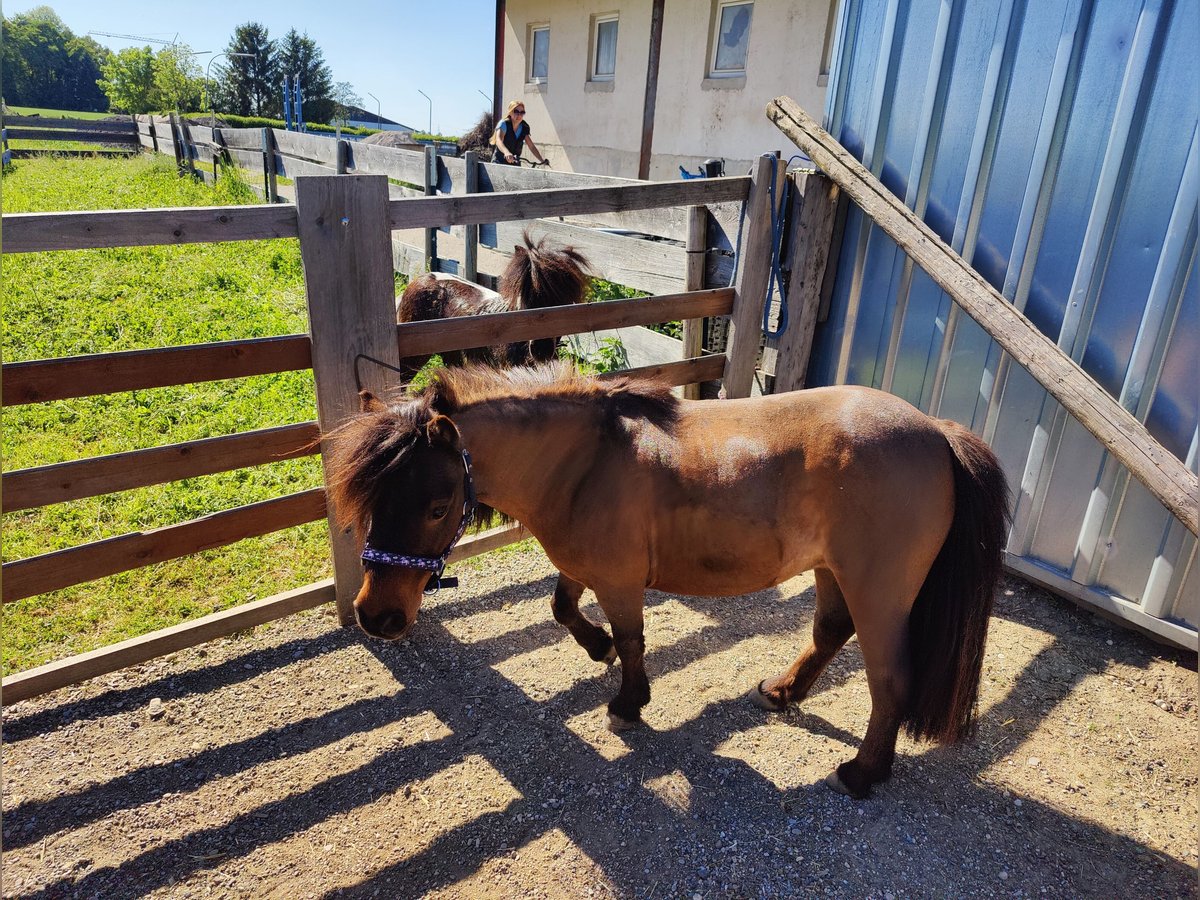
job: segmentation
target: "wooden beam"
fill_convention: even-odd
[[[326,514],[324,489],[315,489],[219,512],[180,524],[143,532],[136,532],[7,563],[3,567],[3,602],[7,603],[168,560],[228,545],[249,537],[258,536],[320,519]]]
[[[477,282],[478,274],[479,225],[475,224],[465,225],[464,238],[463,275],[466,280],[472,282]],[[479,188],[479,174],[478,155],[476,151],[470,150],[464,155],[465,171],[464,192],[468,194],[477,193]]]
[[[43,129],[56,129],[72,131],[105,132],[129,135],[136,132],[137,126],[133,119],[112,121],[108,120],[93,120],[43,117],[39,116],[23,116],[7,115],[3,118],[4,128],[17,129],[25,127]]]
[[[789,214],[792,230],[785,262],[790,272],[786,298],[789,325],[779,338],[769,338],[767,343],[777,351],[773,392],[777,393],[804,388],[827,264],[830,256],[833,227],[836,217],[838,188],[831,180],[820,174],[793,174],[792,209]]]
[[[732,307],[733,289],[723,288],[685,294],[526,310],[436,321],[406,323],[395,326],[400,357],[495,345],[544,337],[676,320],[681,318],[728,314]]]
[[[750,397],[762,336],[762,317],[771,264],[772,212],[770,185],[776,174],[777,159],[770,155],[763,155],[757,160],[747,205],[745,238],[743,242],[730,321],[723,384],[725,395],[729,399]]]
[[[1197,501],[1199,494],[1197,476],[1153,438],[1143,425],[944,242],[810,116],[788,97],[778,97],[767,106],[767,116],[863,209],[965,312],[978,322],[1017,363],[1021,365],[1126,468],[1195,535],[1198,531]]]
[[[343,175],[299,179],[296,186],[300,240],[308,307],[319,422],[323,432],[329,432],[359,410],[359,391],[364,388],[382,395],[390,382],[389,373],[382,366],[358,361],[362,355],[394,368],[400,363],[395,333],[395,293],[388,216],[387,178],[380,175]],[[352,533],[339,527],[332,508],[329,517],[339,615],[344,625],[353,621],[352,603],[361,583],[360,550]],[[330,460],[323,447],[322,458],[327,482],[331,479]]]
[[[311,367],[310,340],[306,334],[242,340],[178,347],[160,348],[11,363],[3,365],[2,404],[7,406],[91,396],[129,390],[144,389],[306,369]]]
[[[205,616],[201,618],[48,664],[4,678],[2,688],[4,703],[10,704],[191,647],[330,602],[334,597],[333,578]]]
[[[660,65],[662,36],[665,0],[652,0],[650,36],[647,60],[646,81],[644,91],[643,113],[638,168],[638,179],[648,180],[651,161]]]
[[[4,253],[180,244],[293,237],[297,236],[296,211],[293,205],[242,206],[4,214]]]
[[[136,132],[126,131],[118,133],[112,132],[55,130],[43,128],[14,128],[6,125],[9,140],[37,140],[127,145],[136,146],[138,141]]]
[[[715,354],[705,356],[616,371],[595,376],[603,380],[624,377],[629,377],[656,381],[673,387],[693,385],[720,378],[723,372],[725,362],[723,356]]]
[[[320,434],[314,421],[145,449],[7,472],[3,474],[0,495],[6,513],[216,473],[314,454]]]
[[[604,212],[619,212],[665,206],[683,206],[744,199],[747,194],[750,178],[739,177],[663,182],[640,183],[617,187],[586,187],[540,190],[535,193],[517,191],[470,195],[455,195],[392,201],[390,207],[392,228],[401,229],[488,223]]]
[[[685,248],[685,291],[701,290],[705,287],[707,239],[707,212],[704,206],[688,207],[688,236]],[[701,356],[703,349],[704,318],[689,318],[682,321],[682,351],[685,358]],[[685,385],[684,395],[685,399],[700,399],[700,384]]]

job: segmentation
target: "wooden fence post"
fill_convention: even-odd
[[[185,119],[181,116],[177,119],[180,138],[180,144],[188,173],[194,178],[196,175],[194,160],[197,155],[195,145],[190,133],[190,128]]]
[[[685,291],[703,290],[705,286],[707,238],[707,209],[703,206],[688,207],[688,229],[686,249]],[[703,350],[704,319],[687,319],[682,322],[682,354],[685,359],[701,356]],[[690,384],[683,387],[683,394],[686,399],[700,399],[700,384]]]
[[[773,392],[778,393],[803,388],[811,352],[813,336],[822,299],[822,291],[827,264],[830,257],[839,190],[828,178],[818,173],[797,173],[789,177],[793,179],[792,201],[787,212],[791,222],[790,240],[785,257],[790,274],[786,298],[789,325],[780,337],[767,339],[776,352],[776,366]]]
[[[463,277],[468,281],[477,282],[478,276],[478,258],[479,228],[478,224],[465,225],[464,238]],[[479,184],[478,155],[476,151],[467,151],[464,155],[465,170],[464,191],[468,194],[477,193]]]
[[[264,159],[264,191],[268,202],[272,204],[278,202],[275,156],[275,144],[271,128],[262,128],[262,147]]]
[[[380,175],[303,176],[296,179],[296,203],[308,308],[319,425],[323,431],[331,430],[359,409],[356,363],[361,353],[390,366],[398,365],[387,177]],[[336,525],[333,509],[328,510],[338,612],[343,625],[354,621],[352,604],[361,583],[360,551],[352,534]],[[377,364],[363,359],[357,363],[362,387],[383,395],[391,381],[386,370]],[[328,480],[328,459],[322,450]]]
[[[424,149],[425,156],[424,177],[424,196],[434,196],[437,192],[438,174],[438,168],[436,147],[432,145],[426,145]],[[431,272],[437,271],[437,228],[427,228],[425,232],[425,262],[427,270]]]
[[[349,145],[347,141],[339,138],[337,141],[335,161],[336,159],[335,170],[338,175],[346,174],[347,168],[347,158],[349,154]]]
[[[172,139],[172,144],[178,173],[182,173],[183,165],[183,152],[177,120],[174,113],[169,113],[168,118]]]
[[[724,395],[730,399],[750,396],[762,333],[762,315],[771,264],[772,212],[769,187],[776,170],[776,159],[771,155],[764,155],[757,160],[752,176],[751,187],[746,202],[746,218],[745,231],[730,320],[723,381]]]

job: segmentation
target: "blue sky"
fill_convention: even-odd
[[[205,4],[148,3],[144,0],[6,0],[3,13],[9,16],[48,4],[74,33],[82,35],[95,30],[178,41],[197,51],[223,51],[237,26],[253,20],[265,26],[272,38],[281,38],[291,27],[311,37],[322,50],[335,82],[350,81],[369,111],[376,109],[375,94],[382,116],[424,130],[429,126],[431,107],[433,131],[457,135],[471,128],[489,105],[494,73],[495,0],[357,0],[351,3],[326,0],[244,0],[235,4],[226,0]],[[92,35],[98,42],[114,50],[140,45],[135,41]],[[203,69],[212,55],[198,55]]]

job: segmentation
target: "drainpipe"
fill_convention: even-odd
[[[499,123],[504,102],[503,83],[504,55],[504,37],[506,17],[506,0],[496,0],[494,67],[493,102],[493,123]]]
[[[654,0],[652,12],[651,32],[648,59],[641,141],[637,177],[642,180],[648,179],[650,166],[655,114],[656,99],[660,60],[663,19],[665,0]]]

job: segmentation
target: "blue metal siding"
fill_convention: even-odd
[[[826,113],[827,128],[1016,306],[1149,427],[1157,439],[1196,470],[1200,347],[1197,265],[1197,207],[1200,196],[1200,77],[1194,49],[1200,45],[1200,12],[1195,2],[1085,0],[844,0]],[[932,413],[968,424],[992,443],[1004,463],[1017,503],[1009,550],[1014,562],[1046,573],[1047,581],[1078,587],[1073,593],[1193,646],[1200,602],[1194,597],[1197,541],[1023,370],[1011,365],[996,343],[853,206],[848,212],[828,319],[817,328],[809,383],[860,383],[888,389]]]

